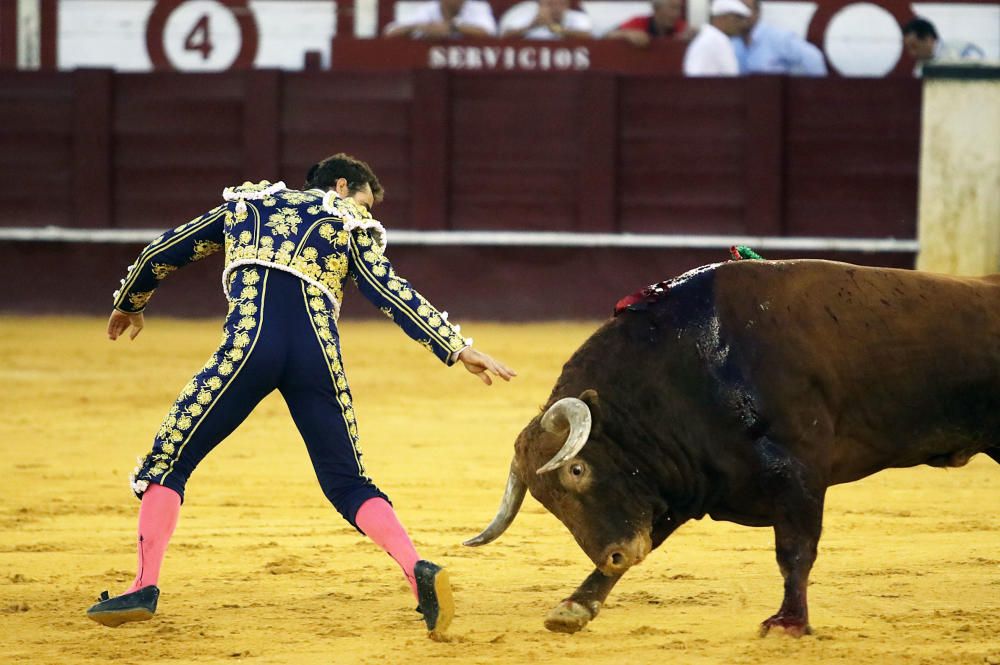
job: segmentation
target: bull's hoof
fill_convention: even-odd
[[[761,623],[759,630],[759,637],[765,637],[774,629],[776,633],[798,638],[804,635],[812,634],[812,630],[808,623],[805,619],[779,615],[775,615]]]
[[[597,614],[601,604],[596,602],[592,603],[593,607],[589,609],[585,606],[575,601],[565,600],[549,612],[545,620],[545,627],[551,632],[573,633],[577,632],[587,625]]]

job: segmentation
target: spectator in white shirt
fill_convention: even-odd
[[[684,57],[683,70],[685,75],[695,77],[736,76],[740,75],[739,64],[730,38],[744,33],[749,26],[751,11],[741,0],[713,0],[710,7],[711,18],[709,23],[705,24],[688,47]]]
[[[417,39],[443,39],[469,37],[494,37],[497,32],[497,26],[490,4],[483,0],[433,0],[421,6],[404,21],[396,21],[386,26],[384,36],[388,38],[397,37],[409,37]]]
[[[537,12],[533,15],[529,12],[511,18],[506,25],[502,36],[507,37],[544,40],[561,39],[589,39],[593,37],[593,22],[585,12],[570,9],[570,0],[539,0],[537,4]]]

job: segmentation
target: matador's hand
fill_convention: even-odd
[[[461,351],[458,358],[469,372],[475,374],[487,385],[492,385],[491,373],[507,381],[518,374],[514,371],[484,353],[479,352],[470,346]]]
[[[144,327],[144,318],[142,312],[131,314],[122,312],[116,309],[112,313],[108,322],[107,333],[110,340],[114,341],[131,326],[132,330],[130,334],[130,339],[134,340]]]

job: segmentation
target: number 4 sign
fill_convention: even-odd
[[[185,39],[184,44],[185,50],[201,52],[203,60],[209,60],[212,50],[210,19],[210,14],[205,14],[199,19]]]
[[[220,71],[235,67],[251,67],[257,52],[258,34],[256,22],[245,0],[159,0],[149,17],[146,30],[147,49],[154,68],[184,71]]]

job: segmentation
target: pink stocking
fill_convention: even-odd
[[[131,593],[144,587],[157,584],[161,566],[169,540],[177,523],[181,502],[179,494],[173,490],[158,484],[150,484],[143,494],[139,515],[137,553],[137,574],[132,584],[124,593]]]
[[[375,497],[362,504],[355,517],[356,524],[368,537],[391,556],[401,567],[415,595],[417,595],[414,567],[419,558],[409,537],[390,504],[382,498]]]

